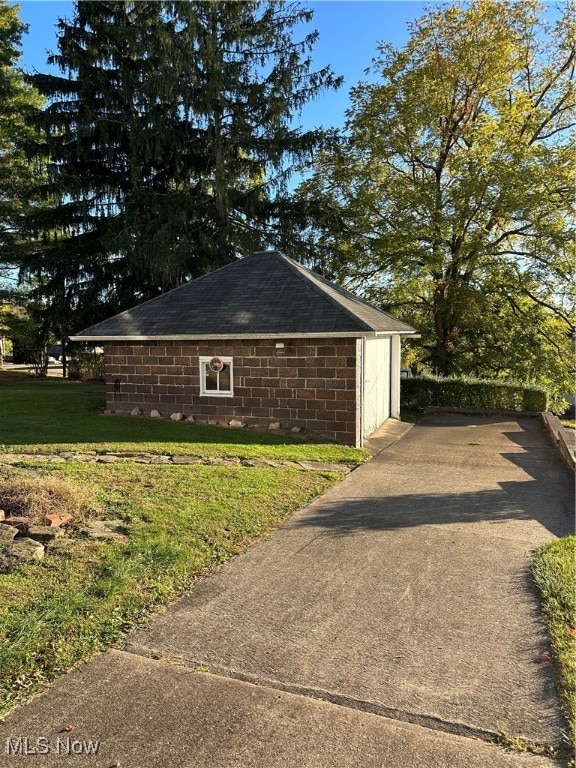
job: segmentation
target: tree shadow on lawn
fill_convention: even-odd
[[[144,417],[103,413],[105,406],[105,385],[96,382],[38,379],[2,371],[0,375],[0,401],[4,400],[5,412],[0,425],[0,442],[7,445],[86,444],[103,445],[114,443],[172,443],[176,444],[197,443],[265,445],[300,444],[307,442],[295,435],[279,435],[218,425],[205,425],[173,422],[167,419],[157,420]]]
[[[9,433],[0,424],[0,442],[10,445],[75,444],[100,444],[104,447],[109,444],[121,443],[216,444],[279,446],[284,445],[338,445],[328,440],[311,436],[296,436],[284,434],[272,434],[256,429],[234,428],[223,425],[207,425],[195,423],[183,423],[171,422],[167,419],[157,420],[141,417],[95,414],[89,425],[79,420],[75,424],[73,418],[63,416],[62,421],[41,417],[36,420],[33,433],[22,429]]]
[[[317,436],[269,432],[264,429],[232,428],[225,424],[212,425],[190,422],[185,423],[145,417],[135,417],[124,414],[104,414],[105,402],[105,385],[97,382],[81,382],[59,379],[42,379],[10,371],[0,371],[0,402],[4,401],[5,411],[0,426],[0,443],[7,445],[46,445],[91,444],[95,447],[115,443],[149,443],[198,444],[269,446],[330,445],[342,447],[330,439]]]

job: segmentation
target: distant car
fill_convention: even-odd
[[[62,346],[60,345],[49,346],[46,351],[49,356],[49,362],[51,358],[57,361],[61,359],[62,353]]]

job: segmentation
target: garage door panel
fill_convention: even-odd
[[[391,341],[389,337],[382,339],[365,339],[363,359],[363,437],[367,436],[373,432],[390,416],[390,379]]]

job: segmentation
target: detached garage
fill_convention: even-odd
[[[154,409],[166,417],[178,412],[195,420],[228,423],[232,421],[266,427],[279,424],[284,428],[296,427],[356,447],[388,418],[399,418],[401,338],[415,336],[417,331],[276,251],[265,251],[246,257],[91,327],[71,338],[75,341],[90,342],[104,347],[108,411],[127,415],[137,408],[148,416]]]

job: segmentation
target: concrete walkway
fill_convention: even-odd
[[[573,511],[572,481],[537,419],[502,419],[436,415],[423,420],[396,442],[384,439],[385,450],[297,514],[274,533],[197,586],[189,596],[170,607],[130,637],[124,650],[103,654],[58,682],[48,694],[15,711],[0,729],[0,748],[14,737],[47,738],[47,756],[5,754],[3,767],[87,766],[133,768],[247,766],[437,768],[534,767],[559,765],[549,758],[508,752],[488,741],[501,735],[559,749],[564,728],[553,686],[553,669],[543,658],[547,645],[528,571],[533,548],[570,530]],[[100,741],[98,755],[86,756],[83,740]],[[77,755],[65,756],[65,747],[76,743]]]

